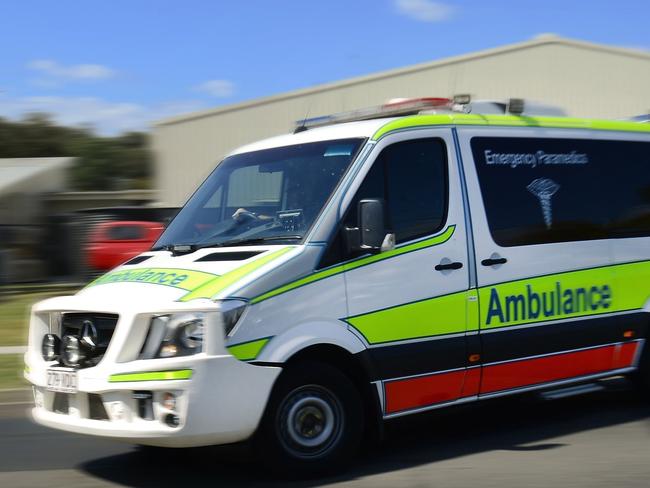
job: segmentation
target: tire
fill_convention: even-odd
[[[364,429],[363,409],[361,396],[352,381],[336,368],[323,363],[306,361],[293,365],[282,373],[273,391],[255,439],[256,452],[263,464],[275,474],[288,478],[306,478],[340,470],[352,460],[359,449]]]

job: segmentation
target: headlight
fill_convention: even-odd
[[[78,338],[74,336],[65,336],[62,342],[62,357],[64,365],[75,367],[85,360],[86,355],[82,347]]]
[[[43,337],[42,346],[42,356],[45,361],[53,361],[58,359],[60,350],[60,341],[59,337],[54,334],[47,334]]]
[[[165,315],[157,316],[152,319],[146,341],[140,355],[140,359],[161,358],[195,355],[203,350],[203,334],[205,317],[203,313],[182,313],[184,314]]]
[[[146,340],[138,359],[164,358],[194,355],[203,351],[206,318],[203,312],[192,312],[157,316],[152,318]],[[220,309],[215,312],[220,318],[226,336],[233,332],[247,306],[247,302],[240,300],[225,300],[220,303]]]
[[[182,344],[188,349],[202,348],[204,332],[204,326],[202,320],[191,320],[184,324],[180,331],[180,339]]]

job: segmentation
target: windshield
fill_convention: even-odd
[[[360,138],[304,144],[258,151],[230,156],[221,163],[185,205],[157,242],[153,249],[160,249],[182,246],[196,248],[270,241],[292,241],[301,239],[310,228],[363,142]]]

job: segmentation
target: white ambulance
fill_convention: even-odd
[[[530,116],[520,100],[491,107],[502,115],[477,114],[469,100],[430,99],[402,100],[379,108],[303,121],[293,134],[250,144],[225,158],[181,210],[154,247],[86,286],[77,295],[47,299],[33,307],[25,374],[34,390],[33,419],[45,426],[145,445],[180,447],[231,443],[252,439],[268,464],[302,472],[335,467],[352,458],[364,436],[379,432],[383,421],[432,409],[538,389],[565,389],[606,377],[630,373],[650,383],[650,354],[643,349],[650,321],[650,125],[641,123]]]

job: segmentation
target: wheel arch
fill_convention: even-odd
[[[365,423],[365,438],[374,441],[380,440],[383,435],[383,410],[380,395],[376,385],[372,381],[372,370],[367,361],[367,356],[362,353],[353,354],[338,345],[326,343],[310,345],[296,352],[284,363],[284,368],[300,367],[300,363],[307,361],[317,361],[336,368],[351,380],[360,393],[363,404]]]
[[[373,381],[374,375],[366,353],[367,347],[357,336],[348,330],[348,325],[340,321],[313,322],[294,327],[275,337],[264,350],[256,362],[264,364],[273,364],[280,365],[285,369],[296,367],[302,361],[318,361],[336,368],[352,381],[361,394],[366,418],[367,437],[373,440],[379,440],[383,434],[383,415],[382,400],[376,385]]]

